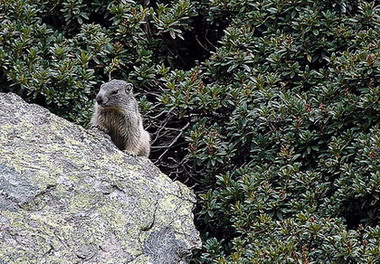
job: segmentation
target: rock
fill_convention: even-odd
[[[192,209],[195,201],[194,196],[188,188],[179,182],[174,182],[161,172],[146,158],[135,158],[120,152],[106,136],[95,130],[86,130],[52,114],[48,111],[36,105],[28,104],[16,95],[0,93],[0,263],[137,263],[170,264],[187,263],[186,258],[191,250],[200,246],[199,234],[194,227]]]

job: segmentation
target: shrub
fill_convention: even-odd
[[[379,196],[380,192],[380,115],[379,58],[380,6],[374,1],[337,0],[333,1],[254,0],[240,1],[220,0],[142,1],[33,1],[8,1],[0,7],[0,17],[7,17],[1,24],[0,34],[1,90],[14,90],[28,100],[40,103],[66,118],[84,125],[89,120],[91,101],[100,83],[111,78],[128,79],[136,84],[141,107],[147,118],[146,122],[154,142],[152,158],[163,171],[193,187],[198,195],[196,223],[201,232],[204,243],[202,250],[195,252],[192,263],[377,263],[380,258]]]

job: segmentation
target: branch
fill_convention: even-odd
[[[156,162],[160,162],[163,157],[169,150],[178,140],[182,135],[184,131],[189,125],[190,123],[188,122],[185,126],[181,128],[178,134],[170,144],[166,146],[167,148],[159,157],[156,161]]]

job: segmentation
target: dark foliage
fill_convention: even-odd
[[[194,188],[198,195],[196,222],[205,242],[202,250],[194,253],[192,263],[378,263],[380,259],[380,84],[380,6],[374,1],[249,0],[243,1],[222,0],[136,1],[12,0],[0,5],[0,90],[17,92],[27,100],[41,104],[67,119],[86,125],[91,114],[91,101],[101,83],[111,78],[127,79],[136,84],[140,105],[153,139],[152,159],[164,172]]]

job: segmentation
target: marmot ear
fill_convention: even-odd
[[[132,93],[133,91],[133,84],[131,83],[127,83],[126,87],[125,88],[126,93]]]

